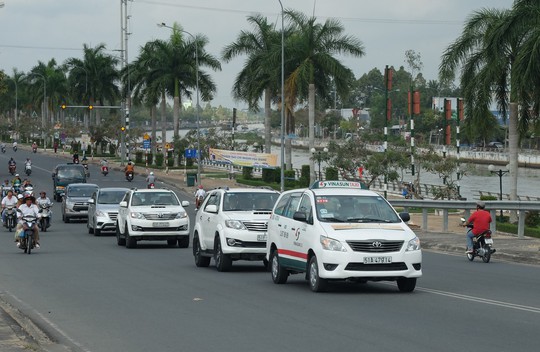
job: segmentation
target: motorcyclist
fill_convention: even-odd
[[[29,195],[24,197],[24,201],[19,207],[19,218],[24,230],[28,229],[27,224],[22,221],[22,217],[28,215],[32,215],[37,218],[42,217],[37,206],[35,203],[35,198]],[[34,240],[36,248],[40,248],[39,239],[39,234],[38,227],[36,222],[33,227],[34,233]],[[19,242],[17,242],[17,246],[21,246]]]
[[[195,194],[195,200],[196,208],[197,210],[200,206],[204,198],[206,193],[202,185],[199,185],[197,190]]]
[[[21,186],[20,185],[20,190],[25,192],[26,193],[34,194],[33,193],[33,185],[29,179],[24,179],[24,180]]]
[[[6,196],[2,199],[1,203],[2,213],[2,221],[4,226],[6,226],[6,208],[9,206],[16,206],[17,202],[17,197],[15,196],[14,195],[12,190],[9,190]]]
[[[78,164],[79,162],[79,154],[76,152],[74,152],[73,157],[73,163]]]
[[[13,190],[13,188],[11,184],[8,179],[5,179],[5,180],[1,187],[2,189],[2,197],[4,197],[6,196],[8,191],[11,190]]]
[[[15,174],[15,176],[13,180],[12,181],[12,186],[14,190],[14,191],[18,193],[21,185],[22,185],[22,180],[19,175],[20,174]]]
[[[10,168],[15,168],[16,170],[16,162],[13,158],[12,156],[8,162],[8,170],[12,169]]]
[[[36,199],[36,203],[38,207],[40,210],[39,211],[41,212],[41,208],[42,206],[49,207],[53,204],[47,196],[45,191],[41,191],[40,193],[40,197]],[[52,218],[52,212],[53,211],[49,210],[49,217]],[[47,225],[47,227],[50,227],[50,221]]]
[[[31,158],[27,158],[25,162],[25,169],[29,167],[31,168],[32,164],[31,160],[29,159]]]
[[[464,226],[471,224],[475,225],[467,231],[467,249],[466,253],[473,253],[473,238],[479,235],[485,231],[490,229],[490,224],[492,220],[490,212],[485,210],[485,203],[482,201],[478,201],[476,207],[477,211],[472,214],[469,218],[463,225]]]
[[[6,146],[6,145],[3,141],[0,145],[0,149],[5,152]]]
[[[36,142],[34,141],[32,144],[32,150],[37,150],[37,146],[38,147]]]
[[[128,161],[127,165],[125,167],[125,174],[126,178],[129,172],[130,174],[130,172],[134,174],[134,166],[132,162],[133,161]]]
[[[155,177],[154,172],[150,172],[146,179],[147,185],[148,188],[150,185],[150,184],[154,184],[155,186],[156,176]]]
[[[12,146],[13,149],[16,150],[18,145],[17,141],[13,141]]]

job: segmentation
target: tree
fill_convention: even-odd
[[[248,16],[247,20],[254,28],[253,32],[242,31],[238,36],[236,41],[226,46],[222,52],[223,61],[230,62],[232,58],[242,54],[247,55],[246,62],[236,78],[232,89],[234,98],[247,102],[250,109],[258,111],[258,102],[264,93],[265,127],[265,153],[271,153],[271,102],[280,92],[280,71],[281,65],[277,59],[275,54],[278,48],[281,48],[281,34],[275,30],[275,25],[268,22],[267,18],[260,15]]]
[[[286,44],[287,52],[286,104],[288,120],[288,133],[294,132],[293,110],[298,101],[307,101],[309,112],[309,148],[314,148],[315,95],[317,90],[318,96],[323,97],[329,96],[329,92],[333,89],[341,96],[347,96],[350,84],[354,81],[354,76],[351,70],[343,65],[334,55],[341,54],[347,54],[357,57],[364,56],[364,49],[361,41],[351,36],[343,34],[344,28],[338,20],[328,19],[322,24],[316,23],[316,17],[309,17],[299,12],[289,9],[285,13],[292,26],[294,32],[289,36]],[[291,164],[291,142],[287,138],[287,157],[289,168]],[[310,183],[315,181],[314,163],[311,159],[310,166],[311,172]]]

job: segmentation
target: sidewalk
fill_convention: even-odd
[[[463,260],[467,260],[465,254],[465,228],[460,226],[460,216],[449,217],[448,232],[442,233],[442,217],[434,214],[429,214],[428,231],[420,230],[421,214],[411,214],[409,225],[421,240],[422,249],[455,254],[463,256]],[[45,343],[38,344],[33,338],[34,334],[29,334],[26,329],[18,311],[5,303],[0,295],[0,352],[22,352],[27,351],[46,352],[67,351],[61,346],[48,343],[45,338]],[[493,235],[494,247],[498,250],[492,257],[491,261],[503,261],[536,265],[540,265],[540,239],[527,237],[520,239],[513,235],[498,233]],[[197,186],[186,187],[183,171],[174,171],[166,172],[162,170],[152,170],[160,181],[177,188],[190,195],[194,195]],[[200,181],[206,190],[222,187],[246,187],[237,183],[233,180],[213,178],[203,173]],[[119,162],[110,162],[110,169],[123,170]],[[136,172],[136,178],[145,173],[144,168],[137,167]],[[99,158],[89,159],[89,164],[99,165]],[[64,157],[69,160],[72,156],[66,153]],[[48,150],[47,153],[54,154],[52,150]],[[62,152],[56,154],[62,157]]]

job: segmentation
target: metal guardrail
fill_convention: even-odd
[[[448,232],[448,209],[455,209],[464,210],[464,217],[469,218],[471,210],[476,210],[476,202],[472,201],[427,200],[391,199],[387,200],[395,207],[403,207],[406,211],[413,207],[422,209],[422,224],[421,229],[428,230],[428,209],[441,209],[443,218],[443,232]],[[518,211],[518,238],[524,238],[525,222],[525,216],[527,211],[540,211],[540,202],[532,201],[485,201],[485,209],[490,211],[492,218],[495,219],[497,211],[503,210]],[[496,232],[496,221],[491,222],[491,231]]]

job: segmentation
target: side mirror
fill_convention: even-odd
[[[89,199],[88,202],[90,204],[95,204],[95,200],[93,199]]]
[[[183,207],[188,207],[190,205],[189,201],[182,201],[181,204]]]
[[[402,221],[406,222],[410,221],[410,214],[407,212],[401,212],[403,213],[399,213],[399,215],[402,220]]]
[[[213,204],[206,206],[206,208],[204,208],[205,211],[211,213],[218,213],[218,209],[217,205]]]
[[[307,217],[305,212],[298,211],[293,214],[293,219],[299,221],[303,222],[307,222]]]
[[[121,201],[119,204],[120,207],[122,207],[126,208],[127,206],[127,202],[125,201]]]

